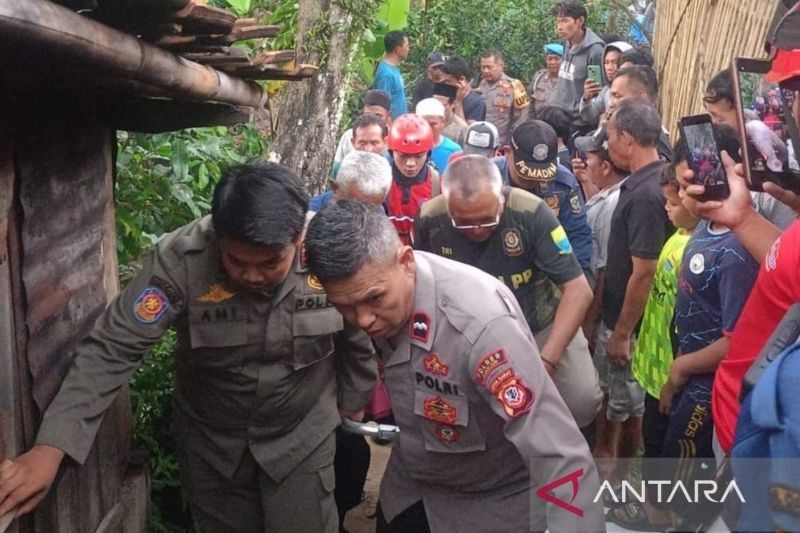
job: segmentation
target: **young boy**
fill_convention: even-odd
[[[728,350],[730,333],[733,329],[757,276],[759,265],[728,228],[703,220],[696,229],[687,245],[681,269],[675,316],[679,352],[670,367],[669,378],[660,392],[660,412],[670,415],[663,451],[663,457],[681,459],[681,471],[698,475],[701,471],[693,467],[692,458],[714,458],[712,442],[713,428],[711,413],[711,388],[715,370]],[[675,147],[676,174],[681,175],[688,167],[689,151],[684,140],[679,140]],[[730,134],[731,129],[714,127],[714,134],[719,146],[729,146],[731,141],[723,138]],[[697,200],[681,191],[682,201],[687,210],[698,216]],[[712,467],[706,475],[714,475]],[[684,509],[676,509],[680,515]]]
[[[659,412],[659,402],[662,388],[667,383],[677,344],[674,322],[675,308],[679,277],[684,250],[700,219],[683,205],[674,166],[667,166],[662,174],[661,183],[668,217],[677,230],[664,245],[659,257],[651,291],[646,304],[638,339],[632,360],[632,371],[636,380],[646,392],[642,431],[645,459],[661,459],[670,416]],[[635,501],[612,512],[612,520],[623,527],[643,526],[648,529],[660,530],[671,525],[670,512],[651,506],[655,498],[648,497],[643,505]],[[651,467],[655,464],[645,461],[642,468],[642,479],[663,479],[659,472]]]

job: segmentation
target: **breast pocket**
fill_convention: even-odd
[[[308,366],[331,355],[334,350],[334,335],[343,329],[344,325],[342,316],[332,308],[319,311],[295,313],[292,322],[293,344],[292,365],[295,370]]]
[[[474,415],[470,413],[470,407],[468,398],[434,394],[429,391],[417,389],[415,393],[414,412],[420,419],[426,450],[439,453],[466,453],[486,450],[486,439]]]
[[[189,325],[191,348],[222,348],[242,345],[247,342],[246,324],[247,320],[247,311],[244,307],[228,306],[196,306],[189,309]]]

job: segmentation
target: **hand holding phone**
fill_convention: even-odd
[[[687,146],[689,157],[688,165],[694,173],[694,184],[704,186],[705,191],[702,195],[695,197],[700,201],[719,200],[727,198],[730,194],[727,178],[715,137],[710,115],[696,115],[681,118],[679,124],[681,135]]]
[[[600,65],[587,65],[587,78],[595,82],[598,86],[602,87],[603,83],[601,69]]]
[[[784,90],[778,84],[769,82],[766,78],[771,66],[771,61],[745,58],[733,58],[732,69],[738,117],[740,138],[747,141],[742,150],[742,157],[748,186],[751,190],[762,191],[766,183],[773,183],[788,191],[800,194],[800,166],[797,159],[800,146],[800,135],[791,110],[794,103],[794,93],[790,90]]]

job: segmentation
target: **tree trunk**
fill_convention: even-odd
[[[327,49],[327,60],[316,77],[291,84],[284,91],[279,102],[277,126],[271,156],[303,177],[312,193],[318,192],[325,187],[328,173],[339,138],[338,130],[342,115],[347,78],[345,72],[351,50],[347,31],[352,15],[343,10],[334,0],[301,0],[299,9],[296,45],[299,63],[320,64],[320,49]],[[312,28],[319,29],[321,20],[331,29],[329,43],[308,42],[320,38]]]

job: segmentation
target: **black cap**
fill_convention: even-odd
[[[440,52],[435,51],[428,54],[427,59],[427,67],[439,67],[444,65],[446,61],[446,57]]]
[[[388,95],[385,91],[381,90],[374,89],[367,91],[364,102],[364,106],[378,106],[383,108],[387,110],[391,110],[391,103],[390,99]]]
[[[515,168],[519,177],[527,181],[551,181],[557,173],[557,157],[558,149],[556,133],[551,126],[541,120],[529,120],[514,129],[511,136],[511,144],[514,155]]]
[[[455,100],[458,92],[458,88],[452,85],[441,83],[435,83],[434,86],[433,95],[436,96],[437,95],[444,96],[452,100]]]
[[[604,128],[602,128],[591,132],[588,136],[577,137],[575,140],[575,148],[580,151],[587,153],[602,152],[607,151],[607,136]]]

